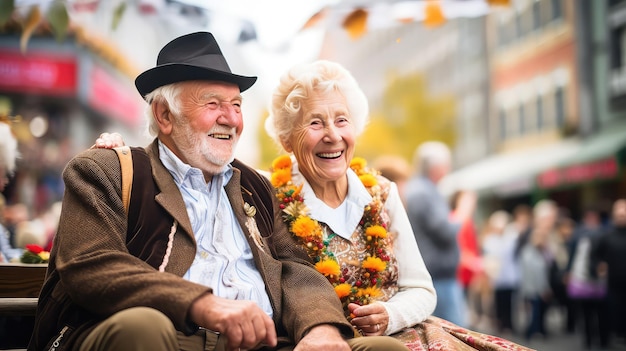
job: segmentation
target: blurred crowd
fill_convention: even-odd
[[[507,337],[515,336],[528,344],[535,338],[549,338],[554,329],[547,326],[548,316],[557,316],[561,330],[556,332],[580,336],[584,350],[606,350],[613,345],[626,345],[626,305],[623,299],[626,294],[626,260],[621,259],[626,253],[626,199],[614,199],[610,210],[604,211],[600,204],[593,204],[585,208],[578,219],[571,216],[573,208],[561,206],[551,199],[543,199],[533,204],[519,203],[512,210],[498,209],[487,214],[486,218],[477,218],[476,207],[477,194],[468,190],[457,190],[448,200],[450,223],[457,221],[456,242],[457,248],[456,283],[462,288],[466,317],[458,323],[472,329]],[[435,176],[426,168],[435,168],[433,160],[424,160],[424,151],[418,148],[412,165],[396,157],[382,156],[375,163],[382,174],[398,183],[404,194],[414,193],[412,178],[420,177],[436,184],[442,175]],[[403,196],[410,218],[415,202],[423,201],[423,197]],[[439,158],[438,167],[451,168],[451,157],[431,154]],[[429,262],[426,253],[425,262],[432,275],[433,267],[439,267],[442,255]],[[414,232],[423,231],[426,225],[416,220],[412,220]],[[469,214],[460,219],[454,216],[461,206]],[[417,237],[418,244],[424,255],[424,239]],[[438,289],[438,305],[443,302]]]

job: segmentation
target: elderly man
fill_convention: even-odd
[[[406,209],[417,242],[427,268],[431,275],[437,294],[437,305],[433,314],[461,326],[466,327],[466,305],[461,285],[457,278],[457,271],[460,260],[460,251],[457,238],[461,225],[471,217],[475,205],[473,193],[465,191],[457,201],[457,206],[453,215],[445,198],[437,189],[437,183],[451,171],[451,154],[449,149],[444,143],[436,141],[429,141],[420,145],[415,151],[414,162],[416,173],[405,185]]]
[[[127,216],[123,207],[120,164],[114,151],[103,149],[88,150],[71,160],[64,171],[66,190],[59,229],[55,239],[46,280],[40,296],[35,329],[28,350],[227,350],[250,349],[321,350],[402,350],[405,346],[390,337],[352,338],[354,331],[344,317],[339,299],[326,279],[305,263],[306,253],[298,249],[284,224],[269,181],[232,157],[243,127],[241,93],[253,85],[257,78],[232,74],[213,35],[204,31],[175,38],[159,52],[157,66],[142,73],[136,80],[137,89],[149,104],[149,130],[157,138],[149,147],[132,149],[134,174],[130,206]]]

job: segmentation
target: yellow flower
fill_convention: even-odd
[[[340,299],[341,299],[347,296],[351,293],[352,288],[351,284],[345,283],[341,283],[343,284],[338,284],[338,285],[334,287],[336,293]]]
[[[292,233],[299,237],[306,238],[306,237],[314,235],[314,231],[317,227],[317,223],[309,217],[305,216],[301,216],[294,220],[291,226]]]
[[[289,155],[284,155],[277,157],[272,163],[272,169],[276,171],[276,170],[283,169],[291,169],[292,167],[291,159]]]
[[[359,179],[360,179],[364,186],[369,187],[373,187],[371,186],[377,185],[377,181],[376,177],[371,174],[366,173],[366,174],[359,175]]]
[[[386,268],[386,263],[379,258],[371,256],[364,260],[364,261],[362,265],[363,268],[368,269],[372,269],[377,272],[381,272],[385,270]]]
[[[338,263],[334,260],[330,259],[325,259],[327,260],[322,260],[316,263],[315,266],[316,270],[321,273],[325,276],[339,276],[340,272],[340,267]]]
[[[277,188],[282,186],[289,182],[291,179],[291,171],[292,170],[283,168],[284,169],[276,169],[271,175],[271,179],[270,179],[273,186]]]
[[[43,251],[38,254],[41,259],[45,262],[47,262],[49,260],[50,256],[50,252],[46,251]]]
[[[364,158],[359,157],[355,157],[351,160],[350,164],[350,168],[352,168],[357,174],[361,170],[366,166],[367,162]]]
[[[373,298],[377,297],[381,295],[381,290],[375,287],[366,287],[368,288],[361,289],[357,292],[357,296],[361,297],[362,296]]]
[[[371,226],[366,229],[366,235],[374,237],[384,238],[387,236],[387,232],[385,228],[379,225],[373,225],[375,226]]]

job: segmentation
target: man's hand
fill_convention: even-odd
[[[343,338],[336,327],[329,325],[318,325],[310,330],[303,339],[301,339],[294,349],[294,351],[308,351],[313,350],[336,351],[350,351],[351,348]]]
[[[202,327],[220,333],[222,337],[227,337],[227,350],[247,350],[255,348],[262,344],[267,346],[274,347],[277,343],[277,337],[275,327],[271,318],[255,303],[251,301],[231,300],[221,298],[212,294],[205,294],[193,303],[190,310],[190,317],[193,322]]]
[[[389,316],[384,306],[378,303],[374,303],[362,306],[351,302],[348,306],[349,311],[353,317],[351,322],[363,335],[372,336],[378,336],[385,335],[385,332],[389,323]]]

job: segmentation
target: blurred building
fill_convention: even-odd
[[[510,209],[517,203],[532,203],[542,198],[552,198],[575,215],[588,204],[603,204],[619,196],[626,196],[623,177],[624,151],[626,144],[626,128],[623,116],[624,92],[617,87],[622,65],[618,58],[622,49],[621,36],[626,17],[615,12],[625,5],[624,1],[544,0],[517,0],[511,6],[491,13],[488,17],[488,40],[490,48],[492,102],[488,123],[492,155],[471,165],[457,170],[445,181],[448,189],[459,183],[479,191],[484,207]]]
[[[48,34],[31,38],[26,54],[21,53],[18,34],[0,35],[0,100],[8,114],[20,116],[13,126],[20,144],[21,157],[18,161],[18,170],[7,191],[10,202],[22,202],[28,204],[34,215],[42,212],[52,203],[61,199],[63,190],[60,174],[70,157],[92,145],[98,134],[105,130],[135,130],[141,121],[142,103],[140,96],[135,93],[131,80],[107,59],[123,60],[118,54],[104,48],[105,42],[93,41],[87,44],[79,42],[76,36],[60,44]],[[103,55],[112,55],[106,59]]]
[[[576,21],[578,26],[577,35],[579,48],[577,57],[580,74],[579,103],[582,115],[578,130],[581,146],[576,154],[542,173],[535,179],[539,196],[553,198],[563,205],[574,204],[570,208],[575,211],[588,204],[600,204],[605,212],[610,210],[610,203],[616,199],[626,197],[626,181],[625,177],[626,155],[626,0],[593,1],[575,0],[577,11]]]
[[[56,40],[48,25],[42,24],[35,30],[23,52],[20,43],[23,25],[9,20],[0,36],[0,112],[19,117],[14,124],[21,154],[16,174],[3,193],[10,203],[25,203],[33,216],[43,213],[53,202],[61,200],[64,191],[61,173],[70,158],[92,145],[99,134],[105,131],[119,131],[130,145],[145,144],[143,113],[145,104],[134,86],[134,77],[144,69],[153,65],[158,51],[166,41],[189,30],[198,29],[205,25],[203,12],[195,7],[173,2],[161,9],[158,2],[140,1],[124,7],[123,15],[116,19],[116,10],[123,0],[83,3],[67,3],[67,10],[72,20],[65,39],[61,41]]]

